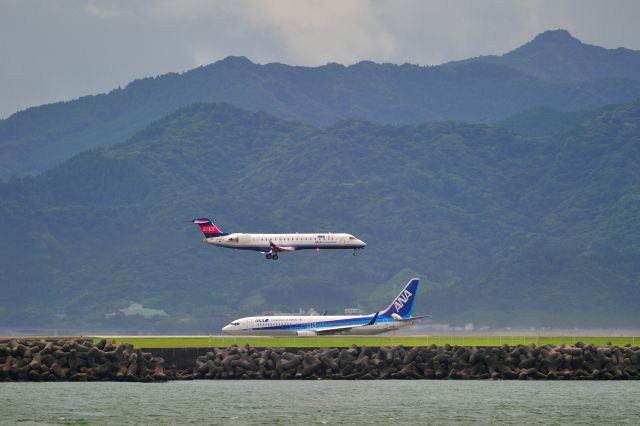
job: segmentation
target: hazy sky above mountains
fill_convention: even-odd
[[[286,0],[268,1],[246,0],[222,1],[208,0],[90,1],[0,0],[0,117],[6,117],[16,111],[27,107],[106,91],[137,78],[184,70],[216,61],[230,55],[245,56],[257,63],[280,62],[289,64],[314,66],[332,62],[350,64],[366,59],[378,62],[434,64],[481,55],[505,53],[525,43],[544,30],[565,28],[583,42],[611,48],[622,46],[640,51],[640,3],[636,0],[597,1],[589,0],[554,0],[502,1],[456,0],[434,1],[412,0]]]

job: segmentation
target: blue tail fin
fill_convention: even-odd
[[[395,313],[403,319],[410,318],[412,314],[415,297],[419,284],[419,278],[412,278],[396,298],[389,306],[386,310],[380,312],[380,317],[390,317]]]

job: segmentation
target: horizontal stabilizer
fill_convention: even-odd
[[[408,318],[402,319],[399,320],[401,321],[411,321],[425,318],[432,317],[429,315],[425,315],[421,316],[416,316]]]

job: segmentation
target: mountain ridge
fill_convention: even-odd
[[[640,51],[623,48],[609,49],[594,45],[583,43],[564,29],[546,31],[537,35],[533,40],[513,50],[502,55],[488,55],[461,61],[461,63],[478,62],[501,64],[545,80],[560,83],[576,83],[597,80],[613,79],[622,80],[640,80]]]
[[[510,63],[501,58],[513,55],[517,49],[496,60],[481,59],[462,61],[436,66],[378,64],[365,60],[347,67],[337,64],[329,64],[319,67],[299,67],[275,63],[263,65],[256,64],[243,57],[231,57],[181,73],[172,73],[135,80],[122,89],[115,89],[108,93],[83,97],[76,100],[29,108],[0,121],[0,179],[41,172],[84,150],[111,146],[126,140],[150,122],[194,102],[227,102],[251,111],[264,111],[283,118],[306,122],[321,127],[346,118],[360,118],[379,123],[411,123],[448,120],[489,123],[501,120],[517,112],[537,107],[547,107],[566,111],[601,107],[605,105],[631,101],[640,95],[640,80],[615,78],[601,79],[572,79],[568,82],[548,80],[536,75],[543,71],[534,59]],[[577,65],[562,71],[587,70],[579,54]]]

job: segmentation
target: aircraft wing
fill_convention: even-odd
[[[270,252],[273,253],[281,252],[286,251],[293,251],[298,250],[294,247],[280,246],[276,246],[271,240],[270,243]]]
[[[308,330],[313,331],[319,335],[330,334],[336,334],[356,328],[369,325],[373,325],[376,321],[378,317],[379,313],[377,311],[368,324],[349,325],[330,327],[325,327]]]

